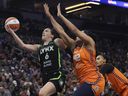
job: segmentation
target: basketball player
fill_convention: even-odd
[[[110,64],[106,64],[106,60],[104,56],[102,55],[98,55],[96,58],[97,65],[100,69],[101,73],[105,76],[106,80],[111,86],[112,89],[115,89],[113,90],[119,94],[119,96],[128,96],[128,80],[117,68]]]
[[[47,16],[50,20],[55,30],[59,33],[60,37],[64,40],[65,44],[67,44],[67,46],[71,48],[73,53],[73,57],[74,65],[77,77],[81,85],[80,86],[74,94],[73,96],[99,96],[100,94],[104,89],[105,82],[104,78],[98,70],[95,61],[96,52],[95,47],[95,43],[93,39],[89,36],[86,34],[82,32],[76,27],[68,20],[61,14],[60,5],[58,5],[58,16],[62,19],[69,29],[75,33],[77,37],[76,40],[76,41],[69,37],[65,32],[61,25],[56,22],[56,21],[49,11],[49,8],[47,4],[44,4],[44,6],[45,12]]]
[[[43,44],[25,44],[16,34],[9,26],[5,25],[5,27],[6,31],[10,33],[13,37],[18,45],[22,48],[32,52],[38,52],[41,66],[41,71],[43,80],[43,84],[44,86],[40,89],[39,94],[39,96],[57,96],[57,92],[60,92],[63,88],[65,80],[65,75],[63,74],[62,67],[62,60],[60,50],[60,48],[65,48],[65,46],[62,40],[63,39],[58,39],[58,38],[53,41],[54,35],[52,34],[52,30],[49,28],[44,29],[44,31],[42,33],[42,38]]]

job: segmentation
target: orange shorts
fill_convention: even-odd
[[[95,95],[96,96],[100,96],[100,95],[104,90],[105,84],[105,80],[103,76],[101,79],[97,84],[93,85],[92,86],[93,91]]]

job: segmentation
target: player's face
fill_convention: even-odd
[[[52,32],[51,34],[51,29],[49,28],[48,28],[44,29],[44,31],[42,33],[42,40],[44,41],[48,40],[48,39],[53,37]]]
[[[106,63],[106,62],[105,58],[101,55],[98,55],[96,58],[96,60],[97,66],[101,66],[102,65],[105,63]]]

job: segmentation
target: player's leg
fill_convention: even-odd
[[[39,96],[50,96],[55,93],[56,93],[56,89],[55,85],[51,82],[47,82],[40,90],[39,92]]]

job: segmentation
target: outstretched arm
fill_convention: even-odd
[[[50,20],[54,28],[58,33],[63,40],[66,45],[70,47],[72,47],[74,44],[74,40],[69,37],[65,32],[61,25],[58,23],[57,22],[51,14],[49,10],[49,8],[47,4],[44,4],[44,7],[45,13]]]
[[[57,16],[58,14],[58,17],[60,17],[69,29],[77,35],[75,36],[77,36],[87,44],[90,44],[93,48],[95,46],[95,42],[94,41],[91,37],[86,34],[82,32],[73,24],[66,18],[61,14],[60,4],[58,4],[57,8],[58,12]]]
[[[35,45],[29,44],[25,44],[18,36],[8,25],[5,25],[5,27],[6,31],[12,35],[18,45],[22,48],[33,52],[37,51],[40,45],[38,44],[33,44]]]

